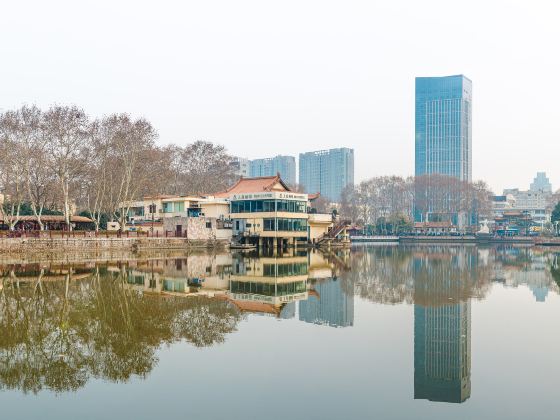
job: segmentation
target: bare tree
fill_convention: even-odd
[[[55,184],[56,180],[53,173],[49,167],[49,163],[47,157],[47,139],[42,129],[42,111],[35,106],[24,106],[16,111],[20,127],[20,135],[18,141],[21,150],[26,192],[26,198],[41,230],[43,230],[44,226],[42,220],[43,211],[46,206],[54,202],[56,194]]]
[[[85,169],[86,173],[81,191],[81,203],[93,221],[95,226],[95,230],[99,232],[101,221],[101,217],[106,210],[107,194],[109,178],[111,143],[111,138],[106,126],[102,121],[96,120],[90,124],[88,132],[90,138],[89,147],[86,151],[88,164]]]
[[[132,204],[132,200],[137,198],[150,182],[157,168],[154,168],[153,153],[155,149],[154,142],[157,137],[157,133],[150,123],[144,119],[132,120],[128,114],[115,114],[103,119],[105,134],[110,140],[111,150],[108,174],[107,204],[113,216],[119,219],[121,230],[125,230],[126,217]]]
[[[211,194],[225,189],[232,184],[236,177],[233,168],[230,164],[232,158],[227,153],[223,146],[204,141],[198,141],[189,145],[183,150],[182,159],[186,171],[184,175],[185,193],[192,194]]]
[[[7,224],[10,230],[14,230],[16,225],[20,218],[20,211],[25,195],[25,177],[23,149],[20,144],[22,133],[24,128],[20,119],[20,115],[15,111],[8,111],[0,116],[0,193],[4,196],[4,201],[0,207],[0,214],[5,224]]]
[[[84,111],[76,106],[53,106],[43,114],[42,127],[47,138],[47,151],[49,158],[49,167],[56,176],[61,193],[62,205],[66,225],[71,231],[71,210],[73,206],[71,202],[70,189],[77,185],[79,176],[83,174],[85,169],[84,150],[89,139],[88,132],[89,121]]]

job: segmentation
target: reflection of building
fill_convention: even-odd
[[[340,201],[342,191],[348,186],[354,185],[354,150],[346,148],[317,151],[299,154],[299,183],[307,193],[319,193],[323,196],[331,200],[336,202]]]
[[[415,305],[414,320],[414,398],[434,401],[458,403],[463,402],[470,397],[471,387],[470,377],[471,363],[471,339],[470,335],[471,323],[471,310],[470,301],[450,305],[434,306],[427,306]]]
[[[309,295],[308,300],[299,302],[299,319],[304,322],[331,326],[334,327],[347,327],[353,325],[354,317],[354,298],[353,294],[347,294],[342,288],[341,280],[332,279],[316,283]]]
[[[308,260],[307,256],[289,256],[280,258],[272,257],[250,258],[238,258],[234,260],[229,288],[228,297],[241,311],[247,312],[273,315],[282,318],[292,318],[295,314],[295,301],[307,299]]]
[[[433,401],[461,403],[470,397],[471,341],[471,308],[470,299],[482,278],[482,272],[477,248],[450,247],[441,248],[440,252],[423,253],[419,252],[414,256],[412,268],[414,280],[414,299],[415,303],[414,320],[414,395],[416,399],[427,399]]]
[[[155,259],[144,261],[133,261],[129,262],[127,281],[134,289],[150,293],[163,293],[177,295],[201,295],[212,296],[225,295],[229,282],[229,274],[231,270],[231,256],[227,254],[203,255],[192,255],[187,258],[183,257],[179,258]],[[109,270],[120,271],[119,267]]]
[[[279,155],[272,158],[255,159],[250,161],[249,169],[249,176],[253,177],[274,176],[278,174],[287,184],[292,186],[296,184],[296,167],[295,158],[292,156],[285,156]]]
[[[550,269],[552,262],[549,255],[545,253],[540,253],[531,248],[511,248],[503,248],[497,256],[497,261],[501,264],[497,264],[495,268],[494,279],[504,284],[505,287],[511,287],[516,288],[520,286],[525,286],[529,288],[533,294],[537,302],[545,302],[550,290],[558,293],[558,285],[554,282]]]

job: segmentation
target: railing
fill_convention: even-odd
[[[349,220],[341,220],[336,224],[327,232],[318,239],[317,243],[319,243],[330,240],[334,239],[348,227],[351,223]]]
[[[153,231],[148,230],[142,231],[92,231],[76,230],[72,231],[52,230],[32,230],[18,231],[0,231],[0,238],[38,238],[49,239],[72,238],[158,238],[163,238],[167,237],[174,238],[187,238],[187,232],[165,231],[161,231],[157,230]]]

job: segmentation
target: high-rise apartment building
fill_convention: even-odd
[[[347,148],[332,149],[299,154],[299,183],[304,189],[306,193],[319,193],[323,196],[335,202],[340,201],[342,191],[348,186],[354,184],[354,150]]]
[[[249,177],[249,170],[250,162],[247,158],[235,157],[234,157],[230,163],[232,167],[235,174],[240,177]]]
[[[430,220],[430,175],[435,174],[470,182],[472,178],[472,115],[471,111],[472,95],[472,82],[463,75],[441,77],[416,77],[415,127],[415,176],[427,179],[428,184],[426,200],[427,204],[427,211],[418,211],[417,205],[415,209],[415,221],[425,221],[426,215]],[[459,219],[455,213],[452,218],[456,224]],[[437,185],[440,189],[442,183],[440,179]]]
[[[292,186],[296,184],[296,166],[295,157],[279,155],[271,158],[267,158],[251,160],[249,166],[249,176],[253,177],[274,176],[279,174],[284,182]]]

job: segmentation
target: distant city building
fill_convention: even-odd
[[[521,190],[517,188],[505,189],[502,196],[496,196],[493,200],[493,211],[495,217],[499,217],[504,216],[504,212],[524,212],[529,214],[534,222],[538,224],[546,223],[550,221],[553,208],[555,204],[551,185],[547,177],[545,172],[538,172],[530,186],[529,190]]]
[[[347,148],[332,149],[299,154],[299,183],[306,193],[318,193],[334,202],[340,201],[342,191],[348,186],[354,184],[354,150]]]
[[[299,302],[299,317],[300,321],[334,327],[347,327],[353,325],[354,317],[354,297],[353,292],[348,293],[342,289],[342,285],[339,280],[329,279],[329,280],[317,283],[313,287],[314,293],[309,293],[309,299]]]
[[[471,120],[472,82],[463,75],[441,77],[416,77],[415,125],[415,177],[437,174],[456,178],[462,181],[472,181],[472,139]],[[428,221],[442,221],[440,216],[435,214],[432,220],[430,212],[424,213],[415,209],[415,220],[419,222]],[[455,224],[463,224],[459,214],[450,214],[451,221]],[[430,193],[428,188],[426,199],[429,207]],[[423,220],[427,214],[427,220]]]
[[[546,175],[546,172],[537,172],[537,174],[533,181],[530,185],[530,191],[535,192],[540,191],[546,193],[552,193],[552,186],[549,180]]]
[[[236,176],[243,177],[249,177],[250,175],[250,163],[249,159],[238,157],[234,157],[231,162],[232,167],[234,168],[234,172]]]
[[[280,174],[281,177],[287,184],[292,186],[296,184],[296,166],[295,157],[279,155],[271,158],[255,159],[250,161],[249,168],[249,176],[254,177],[273,176]]]

